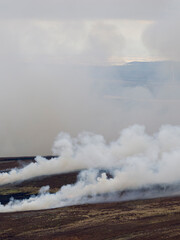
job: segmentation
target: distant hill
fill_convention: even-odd
[[[103,90],[105,94],[118,94],[118,90],[121,86],[125,87],[146,86],[147,88],[151,89],[169,80],[176,79],[180,79],[180,72],[178,66],[177,68],[177,63],[165,61],[163,62],[132,62],[124,65],[116,66],[96,66],[90,68],[91,74],[94,79],[99,81],[95,81],[97,87],[98,83],[101,89],[103,83]]]

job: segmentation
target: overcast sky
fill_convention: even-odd
[[[34,61],[43,57],[44,61],[51,62],[66,63],[64,62],[92,64],[95,63],[99,64],[110,63],[121,63],[125,61],[142,60],[155,60],[173,58],[169,53],[174,46],[174,34],[179,35],[179,18],[180,2],[176,0],[101,0],[97,1],[93,0],[37,0],[0,0],[0,26],[1,42],[0,49],[1,55],[6,55],[17,58],[18,57],[25,61]],[[169,46],[168,52],[164,49],[167,42]],[[177,27],[173,29],[175,23]]]
[[[61,131],[66,131],[73,134],[86,130],[100,133],[112,137],[127,125],[137,123],[158,126],[162,123],[162,116],[165,123],[177,123],[179,118],[176,106],[171,103],[163,105],[160,101],[152,101],[154,97],[179,98],[179,83],[171,85],[164,83],[165,88],[156,89],[156,95],[143,86],[136,88],[132,87],[126,88],[120,86],[121,97],[127,97],[131,96],[135,99],[140,96],[143,103],[147,97],[152,104],[148,105],[144,103],[138,106],[137,101],[130,105],[134,108],[128,109],[129,105],[119,102],[119,105],[113,105],[107,100],[101,98],[97,92],[97,84],[81,65],[90,66],[120,64],[132,61],[146,61],[169,60],[179,61],[180,51],[180,0],[67,0],[0,0],[0,123],[0,156],[45,154],[49,153],[56,135]],[[170,114],[166,108],[171,109]],[[152,121],[152,116],[157,119]],[[176,104],[179,99],[175,99]]]
[[[92,20],[103,19],[122,19],[145,20],[158,20],[165,17],[169,16],[171,14],[176,15],[178,12],[177,6],[179,7],[179,0],[151,0],[153,1],[145,0],[98,0],[100,1],[92,0],[29,0],[0,0],[0,12],[1,18],[12,19],[16,18],[21,19],[25,18],[50,20],[81,19],[85,20],[86,19]]]

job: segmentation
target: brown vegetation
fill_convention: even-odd
[[[4,240],[9,239],[17,240],[32,239],[40,239],[47,240],[51,239],[56,240],[112,240],[131,240],[140,239],[144,240],[167,239],[177,240],[180,239],[180,197],[170,197],[168,198],[161,198],[145,200],[140,200],[123,202],[95,204],[91,205],[88,204],[41,211],[34,211],[14,213],[0,213],[0,239]],[[0,191],[1,197],[3,196],[21,193],[22,195],[29,192],[30,194],[38,191],[39,187],[50,184],[51,188],[51,191],[56,191],[61,185],[74,182],[76,179],[77,173],[72,173],[70,174],[66,174],[46,177],[37,179],[19,184],[1,187]]]

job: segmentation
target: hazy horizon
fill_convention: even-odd
[[[73,136],[77,136],[79,132],[88,131],[103,135],[108,141],[116,138],[121,130],[134,124],[144,125],[148,132],[156,132],[162,124],[178,125],[180,118],[178,111],[180,82],[179,63],[180,50],[179,45],[180,30],[179,25],[179,16],[180,2],[176,0],[161,0],[157,1],[139,0],[101,0],[97,2],[86,0],[66,0],[38,1],[30,0],[24,1],[0,0],[0,70],[1,76],[0,81],[1,85],[0,94],[0,157],[7,156],[42,155],[51,154],[51,148],[59,132],[67,132]]]

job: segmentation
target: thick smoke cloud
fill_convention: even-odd
[[[0,205],[0,211],[19,211],[51,208],[80,203],[106,200],[114,200],[118,191],[133,190],[153,186],[157,184],[179,186],[180,127],[165,125],[155,134],[148,135],[143,127],[136,125],[130,128],[122,129],[135,123],[145,125],[149,134],[155,131],[163,124],[179,124],[180,115],[177,110],[180,102],[179,91],[180,87],[179,76],[179,58],[180,54],[179,43],[179,9],[180,5],[178,0],[161,0],[157,1],[141,0],[106,0],[92,1],[76,0],[44,1],[0,0],[0,69],[1,73],[0,84],[0,150],[1,156],[29,155],[38,155],[49,154],[49,149],[54,138],[58,132],[69,132],[73,136],[83,131],[90,131],[98,134],[85,133],[79,134],[77,139],[65,133],[59,135],[53,147],[53,153],[60,156],[49,160],[38,156],[34,162],[20,169],[15,169],[0,174],[0,185],[27,180],[39,176],[63,173],[78,170],[82,171],[76,184],[62,187],[56,194],[49,194],[48,187],[43,187],[38,196],[32,196],[29,200],[17,201],[12,200],[5,206]],[[107,90],[111,85],[112,77],[99,79],[95,70],[98,65],[107,65],[111,58],[118,57],[122,62],[128,48],[136,51],[133,44],[129,48],[128,44],[137,42],[130,41],[134,33],[132,28],[127,28],[125,36],[121,33],[126,21],[130,23],[133,19],[135,26],[141,23],[145,30],[141,37],[138,32],[139,48],[143,49],[142,40],[149,51],[148,57],[154,57],[177,62],[167,62],[163,67],[158,69],[159,79],[149,75],[148,83],[141,79],[136,80],[136,70],[134,78],[127,81],[118,77],[118,88],[109,94]],[[121,129],[121,135],[116,141],[112,141]],[[107,169],[101,176],[99,169]],[[106,172],[110,174],[111,178],[107,178]],[[96,74],[92,75],[92,66]]]
[[[166,179],[168,183],[179,179],[179,167],[178,169],[179,161],[178,161],[180,142],[180,127],[166,126],[162,127],[158,133],[152,136],[146,135],[144,127],[136,125],[134,126],[123,130],[119,138],[115,142],[106,143],[102,135],[96,135],[89,133],[80,134],[77,138],[71,138],[69,134],[61,133],[58,137],[53,148],[53,153],[60,156],[51,159],[50,161],[38,156],[35,163],[31,163],[23,168],[19,169],[12,169],[9,173],[0,173],[0,185],[26,180],[35,177],[46,175],[50,175],[84,169],[94,168],[107,169],[119,168],[128,169],[127,171],[136,174],[136,168],[142,169],[142,175],[149,170],[156,172],[162,171],[167,173]],[[158,183],[158,181],[153,182],[154,177],[148,179],[154,183]],[[141,182],[141,177],[139,179]]]
[[[106,144],[104,138],[101,136],[84,133],[75,138],[71,138],[68,134],[60,134],[54,146],[55,153],[61,153],[60,157],[49,160],[43,159],[37,159],[37,163],[32,163],[20,170],[14,169],[7,173],[0,174],[0,183],[4,184],[20,180],[24,180],[32,177],[72,171],[87,168],[87,170],[82,170],[76,184],[63,186],[59,191],[54,194],[50,194],[48,186],[41,188],[38,196],[33,196],[26,200],[19,201],[12,199],[6,206],[0,205],[0,212],[34,210],[61,207],[76,204],[89,203],[97,201],[112,201],[142,197],[154,197],[175,194],[179,194],[180,172],[180,163],[179,159],[180,155],[180,127],[167,126],[161,127],[160,131],[152,136],[146,135],[144,127],[140,126],[133,126],[122,131],[121,135],[117,141]],[[136,192],[118,199],[118,192],[141,189],[147,187],[151,194],[148,195]],[[164,186],[164,192],[159,192],[151,193],[154,185]],[[165,191],[166,186],[174,186],[173,190]],[[98,169],[107,169],[101,174]],[[107,178],[107,170],[112,176]]]
[[[63,186],[59,191],[54,194],[49,194],[49,186],[45,186],[40,189],[38,196],[33,196],[28,199],[21,200],[23,201],[11,199],[7,205],[0,204],[0,212],[28,211],[33,210],[38,210],[54,208],[87,203],[121,201],[140,198],[147,198],[167,196],[172,195],[176,195],[180,193],[179,186],[176,182],[175,187],[169,187],[169,185],[166,186],[166,179],[164,174],[168,173],[165,171],[160,172],[160,176],[157,177],[157,173],[149,172],[144,171],[143,178],[144,182],[142,183],[138,177],[142,177],[142,170],[148,170],[142,167],[134,171],[129,173],[121,171],[112,172],[113,177],[109,178],[107,177],[106,173],[103,173],[98,177],[97,171],[90,170],[86,172],[82,170],[79,181],[76,184]],[[148,186],[152,178],[154,178],[154,183],[163,183],[163,187],[164,191],[154,190],[153,189],[152,185]],[[145,193],[141,191],[141,187],[147,187],[149,192]],[[129,191],[121,196],[121,192],[127,190]],[[130,180],[131,177],[136,177],[135,180]],[[140,191],[131,191],[138,188]],[[173,180],[178,180],[174,176]]]

